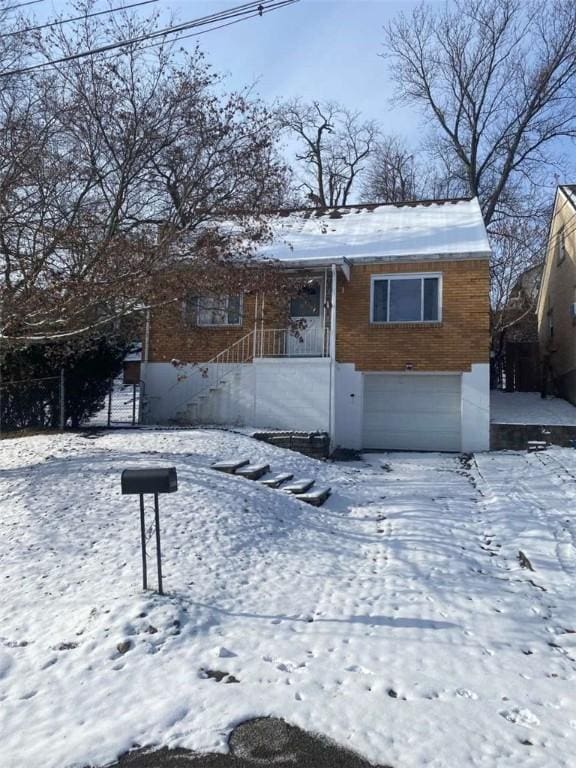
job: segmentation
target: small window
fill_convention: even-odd
[[[220,296],[198,297],[193,300],[196,317],[196,322],[198,326],[238,326],[242,325],[241,311],[241,295],[235,295],[233,296]]]
[[[566,254],[565,241],[565,228],[563,225],[557,234],[557,264],[560,265],[565,259]]]
[[[293,297],[290,302],[290,316],[293,318],[320,317],[320,284],[316,281],[312,281],[307,285],[303,286],[300,290],[297,296]]]
[[[383,277],[378,276],[372,278],[372,307],[371,322],[375,323],[418,322],[438,322],[440,318],[440,275],[395,275]]]
[[[554,339],[554,319],[553,308],[550,308],[548,312],[548,335],[550,339]]]

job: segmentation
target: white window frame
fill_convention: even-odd
[[[395,273],[389,274],[385,273],[375,274],[371,275],[370,292],[370,313],[369,320],[371,325],[381,326],[418,324],[423,325],[437,324],[442,322],[443,312],[443,276],[441,272],[408,272],[404,273]],[[390,310],[390,284],[392,280],[407,279],[412,279],[421,279],[421,316],[423,315],[424,307],[424,299],[423,295],[424,287],[424,278],[438,278],[438,318],[435,320],[396,320],[374,321],[374,283],[380,280],[389,280],[388,295],[388,315]]]
[[[226,299],[227,304],[226,313],[226,317],[228,318],[230,294],[223,295],[203,296],[197,297],[196,314],[196,323],[197,327],[206,328],[235,328],[242,327],[243,323],[243,294],[232,294],[239,297],[240,299],[239,303],[238,322],[234,323],[227,322],[223,323],[209,323],[201,322],[199,304],[207,299]]]

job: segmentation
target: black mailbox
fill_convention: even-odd
[[[121,494],[138,494],[140,498],[140,524],[143,578],[143,589],[147,590],[147,563],[146,542],[147,538],[145,520],[144,494],[154,494],[154,507],[157,563],[158,581],[158,592],[163,595],[160,529],[160,523],[158,495],[164,493],[171,493],[177,491],[177,475],[175,466],[165,468],[131,469],[123,470],[121,476]]]
[[[169,493],[177,491],[177,475],[175,466],[166,468],[127,469],[122,472],[121,479],[121,490],[122,494],[150,494]]]

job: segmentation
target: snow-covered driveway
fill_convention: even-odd
[[[92,441],[80,436],[26,438],[0,443],[0,739],[2,768],[62,768],[105,763],[135,744],[165,744],[201,750],[223,750],[232,725],[258,715],[278,715],[303,728],[320,732],[376,762],[400,768],[475,766],[506,768],[573,766],[576,749],[576,539],[576,451],[554,448],[542,454],[481,454],[470,460],[448,455],[401,454],[367,455],[361,463],[325,464],[224,431],[111,433]],[[177,465],[181,490],[161,500],[166,598],[141,593],[137,499],[119,495],[120,469],[151,464]],[[317,510],[253,482],[211,472],[210,461],[237,455],[269,461],[275,470],[316,477],[335,491],[325,506]],[[524,552],[534,570],[519,566],[518,551]],[[206,670],[228,675],[218,683]]]

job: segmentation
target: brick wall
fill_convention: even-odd
[[[337,358],[339,362],[355,364],[362,371],[405,370],[407,363],[412,363],[414,371],[468,371],[472,363],[489,363],[489,264],[487,259],[474,260],[355,265],[351,269],[351,279],[348,284],[343,277],[339,278],[337,305]],[[442,273],[442,318],[441,323],[370,325],[370,301],[371,275],[393,273],[428,272]]]
[[[469,371],[472,363],[489,363],[489,273],[488,260],[479,260],[420,262],[396,264],[354,265],[351,270],[351,279],[348,283],[343,275],[339,275],[337,301],[337,361],[354,363],[360,371],[404,370],[407,362],[412,363],[415,371]],[[179,304],[155,310],[152,315],[150,339],[150,362],[167,362],[174,358],[187,362],[206,362],[254,328],[255,301],[254,296],[244,296],[242,327],[201,328],[185,317]],[[370,299],[370,278],[374,273],[441,272],[443,277],[443,314],[441,323],[376,326],[369,323]],[[265,305],[265,327],[286,327],[286,316],[280,308],[267,301]]]
[[[187,317],[181,304],[174,304],[153,310],[151,317],[149,357],[151,362],[167,362],[175,358],[185,362],[206,362],[249,332],[254,326],[255,296],[243,296],[242,325],[233,327],[198,327],[194,318]]]

